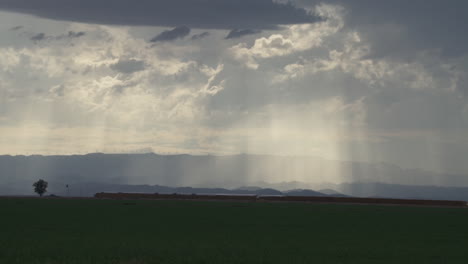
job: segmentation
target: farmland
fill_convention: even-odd
[[[0,239],[0,263],[46,263],[50,264],[113,263],[303,263],[465,263],[468,258],[468,209],[462,208],[321,204],[299,203],[269,203],[202,201],[63,199],[0,198],[0,224],[2,229]]]

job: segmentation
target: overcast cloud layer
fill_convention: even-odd
[[[147,0],[134,1],[130,0],[77,0],[0,0],[0,9],[34,15],[47,18],[60,20],[102,24],[115,25],[176,26],[185,25],[191,28],[222,29],[247,28],[262,29],[271,29],[284,24],[308,23],[317,21],[318,17],[307,13],[304,9],[298,8],[290,4],[283,4],[268,0],[253,0],[243,1],[221,0],[165,0],[161,1]]]
[[[392,163],[403,167],[463,174],[468,173],[468,44],[466,34],[467,20],[460,10],[466,10],[465,1],[379,1],[380,5],[370,1],[297,1],[287,5],[266,0],[246,1],[143,1],[137,6],[124,5],[128,1],[53,1],[1,0],[0,29],[0,154],[66,154],[96,152],[137,152],[226,154],[239,153],[316,156],[336,160],[353,160]],[[39,18],[19,13],[25,13],[50,19]],[[136,27],[132,25],[152,25],[148,27]],[[227,38],[232,31],[238,35]]]

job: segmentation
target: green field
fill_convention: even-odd
[[[468,263],[468,208],[435,208],[350,205],[283,203],[250,203],[175,201],[142,201],[47,199],[2,199],[0,201],[0,263],[21,264],[47,263],[52,264],[84,263],[89,264],[126,263],[130,264],[149,263],[304,263],[425,263]]]

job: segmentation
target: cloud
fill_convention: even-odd
[[[246,43],[240,43],[230,48],[230,52],[236,60],[243,61],[247,67],[254,69],[258,68],[258,60],[284,56],[306,51],[316,47],[322,46],[325,39],[336,34],[340,30],[344,27],[343,16],[343,12],[342,8],[326,5],[317,6],[317,13],[326,20],[318,23],[303,25],[296,25],[288,26],[281,32],[258,38],[255,40],[253,46]]]
[[[247,35],[262,33],[261,32],[260,30],[246,29],[241,30],[237,29],[232,29],[225,38],[226,39],[240,38]]]
[[[191,29],[185,26],[181,26],[175,28],[171,30],[166,30],[161,33],[149,41],[152,42],[159,42],[172,41],[181,38],[183,38],[190,34]]]
[[[128,74],[141,71],[145,69],[145,62],[143,61],[131,59],[129,60],[120,60],[116,63],[111,65],[110,67],[114,70],[122,73],[126,73]]]
[[[0,47],[0,51],[4,59],[0,60],[0,92],[5,95],[2,99],[9,102],[0,104],[0,114],[4,108],[10,119],[18,118],[16,124],[36,119],[42,119],[44,124],[51,123],[62,124],[67,123],[84,124],[91,129],[96,125],[103,125],[102,120],[107,116],[113,123],[115,127],[131,128],[136,121],[143,131],[154,125],[185,126],[179,122],[190,124],[203,117],[202,110],[203,104],[199,103],[223,88],[222,79],[216,79],[212,76],[217,74],[218,64],[208,65],[201,62],[196,62],[185,55],[192,49],[181,46],[157,46],[149,50],[147,41],[141,37],[136,37],[129,33],[129,29],[102,26],[72,25],[69,29],[75,32],[86,31],[89,36],[71,46],[59,41],[51,41],[46,45],[31,45],[25,48],[19,47]],[[36,101],[37,111],[32,111],[27,107],[19,109],[20,105],[29,105],[28,100]],[[49,115],[50,106],[61,110]],[[15,102],[8,100],[18,98]],[[66,109],[74,108],[73,112]]]
[[[41,41],[47,38],[48,37],[44,34],[46,33],[39,33],[35,35],[30,38],[31,40],[36,42]]]
[[[203,36],[205,31],[213,35],[206,41],[192,41],[189,35],[175,42],[148,48],[155,29],[66,23],[29,18],[35,24],[36,33],[11,34],[11,42],[0,41],[0,94],[0,127],[7,124],[13,128],[2,144],[2,151],[12,153],[47,153],[93,151],[111,146],[120,150],[152,147],[157,151],[163,150],[185,152],[231,153],[235,152],[315,155],[340,159],[385,160],[408,167],[414,166],[431,169],[468,171],[468,165],[461,158],[467,154],[466,132],[468,128],[468,56],[448,57],[440,52],[442,45],[420,43],[404,48],[414,23],[390,23],[385,19],[376,19],[376,24],[356,22],[350,17],[362,12],[355,7],[326,5],[314,6],[314,12],[325,19],[317,23],[285,26],[274,32],[263,30],[260,34],[233,41],[210,41],[224,38],[227,30],[197,30],[195,36]],[[26,39],[41,31],[42,27],[48,45],[35,45]],[[53,41],[58,36],[82,36],[70,46],[67,40]],[[32,129],[37,122],[45,127],[41,135]],[[409,51],[417,51],[409,59],[401,60]],[[61,128],[71,129],[61,134],[53,134]],[[29,25],[21,20],[6,27],[20,24]],[[121,136],[111,141],[110,133]],[[384,39],[377,43],[379,33]],[[25,17],[10,13],[10,17]]]
[[[79,32],[69,31],[67,35],[67,37],[72,38],[78,38],[83,36],[87,33],[81,31]]]
[[[208,32],[204,32],[202,33],[193,35],[191,38],[193,40],[198,40],[209,36],[211,34]]]
[[[414,59],[417,54],[429,50],[440,52],[443,56],[456,57],[467,53],[468,39],[466,32],[466,25],[468,25],[468,17],[466,13],[468,6],[468,1],[414,0],[410,1],[402,0],[384,1],[362,0],[357,1],[337,0],[328,0],[327,3],[338,4],[347,9],[346,22],[347,28],[359,31],[362,37],[371,43],[371,52],[368,57],[378,58],[385,57],[403,60]],[[314,6],[320,1],[312,0],[297,0],[294,2],[300,6]]]
[[[64,34],[53,36],[48,36],[44,33],[38,33],[31,37],[30,40],[37,42],[44,40],[53,40],[72,39],[79,38],[86,35],[86,33],[81,31],[80,32],[70,31],[66,34]]]
[[[0,0],[0,10],[24,13],[51,19],[72,21],[97,24],[120,25],[140,25],[174,27],[182,24],[192,28],[221,29],[246,28],[259,29],[270,29],[275,28],[279,25],[305,23],[312,23],[321,19],[308,12],[289,3],[284,4],[271,0],[255,0],[243,1],[221,0],[166,0],[162,1],[144,0],[136,2],[129,0],[83,0],[79,1],[73,0]]]
[[[70,40],[82,37],[86,35],[86,33],[82,31],[77,32],[73,31],[69,31],[67,34],[63,34],[55,36],[48,37],[51,39],[58,40],[64,40],[62,39]]]
[[[375,21],[382,26],[386,24],[392,24],[402,27],[403,33],[398,39],[400,42],[392,48],[382,42],[377,42],[374,46],[374,52],[376,56],[395,53],[402,49],[417,51],[423,49],[440,49],[444,55],[455,56],[462,53],[466,53],[468,42],[468,36],[464,34],[468,20],[466,13],[468,6],[468,2],[464,1],[452,1],[446,2],[434,0],[417,0],[408,2],[403,0],[394,1],[391,3],[387,2],[378,6],[376,2],[367,0],[358,3],[351,8],[353,13],[351,23],[361,26],[371,21]],[[378,41],[371,32],[366,32],[369,38],[373,41]],[[405,8],[405,12],[401,12],[400,6]],[[405,49],[404,45],[408,45]]]
[[[20,26],[16,26],[9,29],[11,31],[15,31],[19,30],[23,28],[23,26],[19,25]]]

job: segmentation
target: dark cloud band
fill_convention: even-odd
[[[185,25],[191,28],[222,29],[244,28],[257,29],[272,29],[284,24],[312,23],[320,20],[320,18],[309,13],[304,9],[296,7],[289,3],[285,4],[275,2],[271,0],[247,0],[243,1],[221,0],[166,0],[162,1],[146,0],[141,0],[137,2],[130,0],[40,0],[0,0],[0,10],[4,10],[29,14],[50,19],[102,24],[125,25],[173,26]]]

